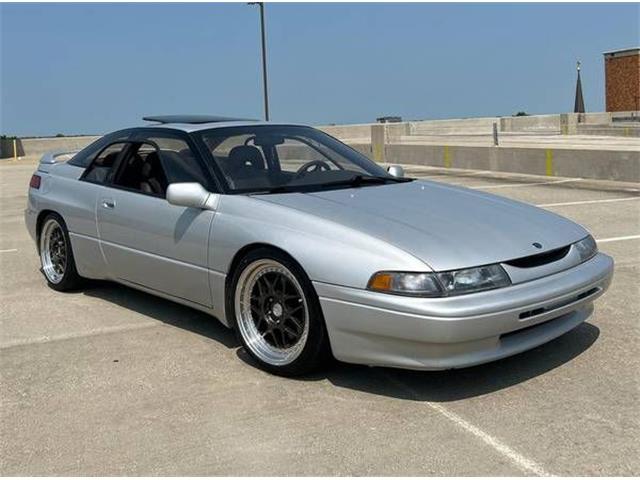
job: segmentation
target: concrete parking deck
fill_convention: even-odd
[[[529,178],[488,172],[456,171],[424,167],[408,167],[409,174],[490,192],[539,205],[581,223],[592,232],[602,250],[616,258],[616,271],[611,290],[597,302],[595,314],[588,322],[545,346],[495,363],[459,371],[422,373],[339,364],[314,377],[292,380],[271,376],[254,368],[229,331],[202,313],[112,283],[98,282],[77,293],[58,293],[48,289],[38,270],[38,260],[21,218],[33,164],[0,165],[0,266],[2,303],[0,337],[1,403],[0,474],[9,475],[473,475],[640,475],[640,289],[640,186],[554,178]]]

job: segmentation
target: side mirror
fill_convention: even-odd
[[[404,176],[404,168],[398,165],[392,165],[387,168],[387,172],[391,175],[398,178],[403,178]]]
[[[173,183],[168,186],[166,194],[166,198],[169,203],[173,205],[201,209],[206,209],[215,210],[217,206],[219,195],[208,192],[200,183],[192,182],[194,183]]]

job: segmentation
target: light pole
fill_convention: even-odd
[[[268,93],[267,72],[266,49],[265,24],[264,17],[264,2],[249,2],[248,5],[258,5],[260,10],[261,35],[262,55],[263,84],[264,106],[265,120],[269,122],[269,112]]]

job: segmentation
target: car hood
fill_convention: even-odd
[[[352,228],[390,243],[418,258],[437,272],[506,261],[535,254],[562,247],[585,237],[588,233],[584,228],[560,216],[533,206],[483,192],[426,181],[414,181],[405,183],[306,193],[294,193],[259,196],[262,200],[274,203]],[[534,243],[542,244],[542,248],[534,247]]]

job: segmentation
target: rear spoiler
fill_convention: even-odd
[[[65,161],[71,159],[79,150],[73,151],[54,151],[46,152],[41,158],[39,163],[45,165],[52,165],[57,163],[60,161]],[[62,159],[58,160],[58,158],[63,156],[67,156],[70,158]]]

